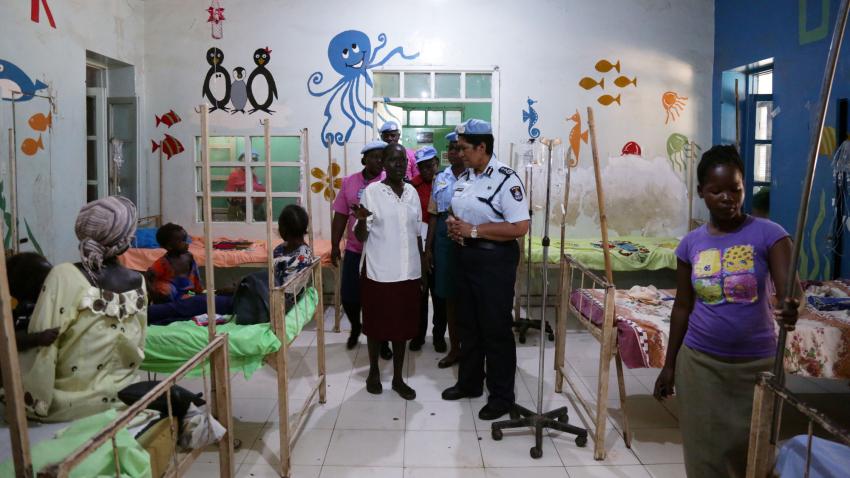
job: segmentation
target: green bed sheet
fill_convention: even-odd
[[[192,321],[183,321],[164,326],[148,326],[145,346],[145,359],[141,367],[145,371],[160,373],[172,373],[208,344],[208,332],[206,327],[198,326]],[[268,323],[249,325],[238,325],[234,323],[228,323],[217,327],[218,332],[228,334],[230,371],[240,371],[248,378],[263,365],[264,357],[279,350],[281,344]],[[291,342],[311,319],[318,305],[319,298],[315,288],[308,288],[293,308],[288,311],[285,319],[287,341]],[[202,375],[202,370],[198,368],[190,372],[190,376]]]
[[[39,471],[44,466],[60,462],[113,421],[117,416],[115,409],[106,411],[74,421],[65,429],[59,432],[56,437],[39,443],[32,448],[31,453],[34,470]],[[116,434],[116,441],[122,477],[133,478],[151,478],[150,456],[125,428]],[[107,442],[90,455],[79,465],[73,469],[70,475],[73,478],[115,477],[114,458],[111,444]],[[14,477],[14,466],[11,459],[0,465],[0,477]]]
[[[677,266],[675,250],[679,243],[679,239],[632,236],[621,236],[609,239],[609,244],[613,271],[623,272],[649,270],[653,271],[666,268],[675,270]],[[566,238],[565,243],[565,253],[572,255],[577,261],[592,270],[605,270],[601,239]],[[540,237],[532,237],[532,263],[541,263],[543,254]],[[557,264],[560,247],[560,240],[552,239],[547,260],[551,264]],[[528,238],[524,238],[526,247]]]

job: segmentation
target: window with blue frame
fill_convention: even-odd
[[[745,134],[741,146],[743,159],[745,163],[745,183],[747,194],[744,209],[750,212],[767,214],[769,205],[769,190],[771,182],[772,132],[773,106],[773,70],[771,66],[747,74],[748,92],[746,101]]]

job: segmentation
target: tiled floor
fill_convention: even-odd
[[[592,439],[585,448],[577,448],[572,437],[554,431],[544,436],[543,458],[533,459],[528,455],[534,437],[526,431],[506,431],[502,441],[496,442],[490,436],[490,422],[479,421],[477,414],[485,399],[445,402],[439,397],[442,390],[455,382],[456,370],[440,370],[436,364],[441,356],[435,353],[429,341],[421,352],[408,353],[406,368],[407,381],[418,392],[416,401],[403,401],[390,389],[391,363],[382,360],[383,394],[375,397],[365,391],[365,377],[368,369],[365,342],[352,352],[345,349],[346,330],[339,334],[327,333],[328,403],[312,406],[293,453],[293,476],[297,478],[367,477],[372,478],[473,478],[684,477],[684,469],[674,404],[660,404],[649,396],[657,371],[627,371],[626,382],[630,421],[634,435],[632,449],[626,448],[621,434],[622,420],[616,386],[612,378],[608,403],[611,412],[606,440],[607,460],[594,461]],[[274,477],[279,455],[279,430],[275,378],[272,371],[265,367],[247,381],[241,375],[232,378],[235,434],[243,443],[236,455],[237,477]],[[290,347],[290,412],[300,407],[310,390],[316,367],[315,331],[306,330]],[[598,343],[588,334],[576,331],[568,336],[567,361],[585,396],[597,382]],[[526,344],[518,346],[517,399],[523,406],[536,407],[538,364],[537,335],[531,333]],[[553,343],[547,341],[544,390],[544,409],[568,406],[572,423],[585,426],[565,384],[565,394],[554,394]],[[186,476],[208,478],[218,474],[216,453],[204,453]]]

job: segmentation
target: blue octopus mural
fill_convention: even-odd
[[[405,54],[402,47],[395,47],[381,59],[377,59],[379,52],[386,46],[387,40],[385,32],[378,35],[379,44],[373,49],[369,38],[365,33],[355,30],[348,30],[338,34],[332,38],[328,46],[328,57],[331,67],[342,76],[334,85],[322,91],[313,90],[313,85],[320,85],[324,79],[323,72],[315,71],[308,79],[307,85],[309,93],[317,98],[330,94],[324,111],[325,121],[321,133],[322,141],[325,147],[329,147],[332,143],[343,145],[348,141],[357,122],[371,128],[372,123],[367,117],[373,110],[364,103],[359,94],[363,81],[372,88],[373,84],[369,70],[383,65],[397,54],[408,61],[417,58],[420,53]],[[328,128],[336,113],[335,105],[338,105],[339,111],[348,121],[348,127],[344,131],[329,131]]]

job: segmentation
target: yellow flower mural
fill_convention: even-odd
[[[328,201],[333,201],[336,195],[336,191],[340,189],[342,184],[342,178],[338,177],[341,171],[341,167],[336,162],[332,162],[329,173],[319,168],[311,168],[311,175],[318,180],[312,183],[310,187],[312,192],[317,194],[323,192],[324,199]]]

